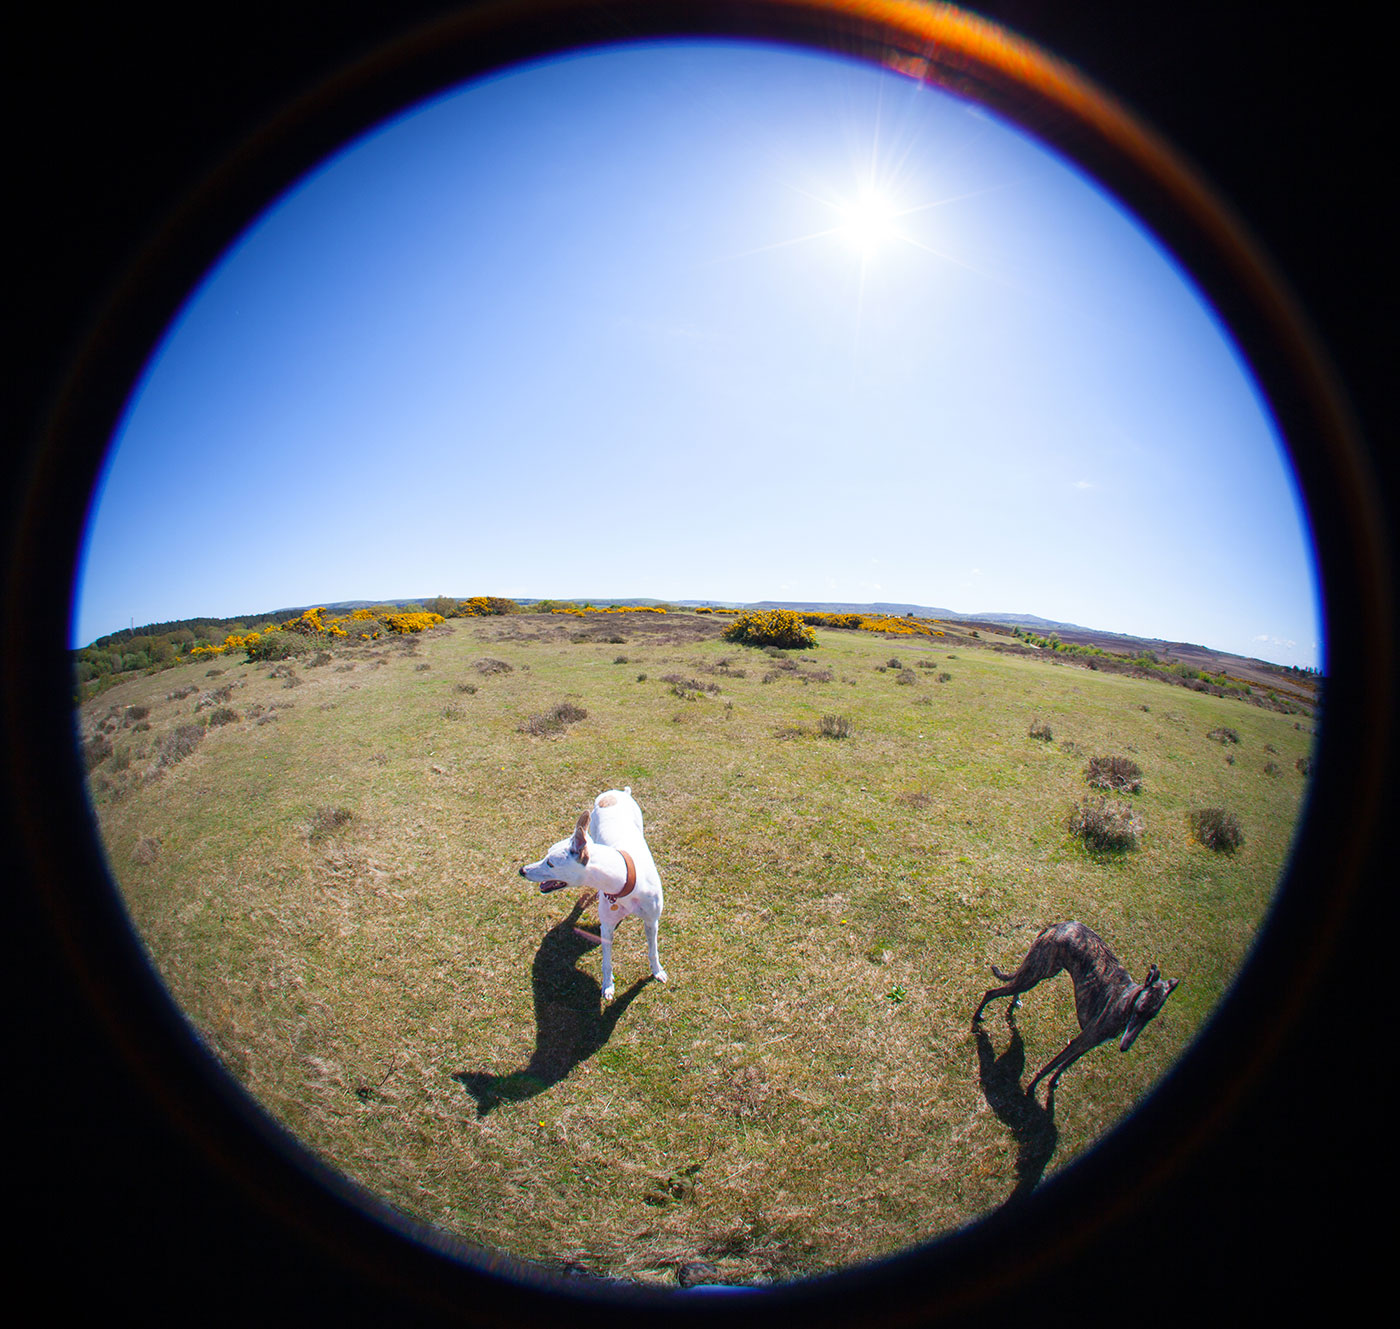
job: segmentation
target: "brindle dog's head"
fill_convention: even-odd
[[[1180,980],[1162,980],[1157,966],[1152,964],[1131,1006],[1126,1026],[1120,1042],[1120,1050],[1126,1052],[1142,1030],[1157,1014]]]

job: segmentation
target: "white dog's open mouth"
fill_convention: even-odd
[[[558,880],[548,880],[539,884],[540,893],[546,893],[565,888],[568,883]]]

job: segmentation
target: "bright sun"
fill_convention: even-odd
[[[853,200],[839,207],[844,219],[837,231],[864,257],[872,256],[883,244],[900,237],[896,224],[899,211],[889,196],[874,190],[865,190]]]

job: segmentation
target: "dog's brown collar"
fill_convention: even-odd
[[[637,879],[636,867],[632,858],[625,850],[618,850],[624,860],[627,870],[625,886],[616,893],[603,892],[605,897],[614,905],[620,899],[631,893],[635,887]]]

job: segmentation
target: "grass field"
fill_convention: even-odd
[[[926,1240],[999,1205],[1086,1150],[1145,1095],[1197,1033],[1232,980],[1271,901],[1305,792],[1311,721],[1156,683],[995,652],[988,642],[821,631],[818,649],[778,656],[720,641],[722,623],[692,614],[484,618],[279,669],[221,659],[122,682],[80,713],[96,816],[137,930],[170,989],[217,1057],[265,1108],[334,1165],[416,1218],[528,1260],[650,1282],[671,1282],[681,1261],[708,1260],[730,1282],[799,1278]],[[1109,1043],[1083,1058],[1061,1082],[1052,1116],[1017,1091],[1078,1030],[1066,976],[1029,993],[1011,1031],[999,1002],[976,1035],[969,1020],[996,964],[1014,967],[1041,926],[1074,917],[1099,930],[1136,978],[1154,960],[1182,985],[1126,1056]],[[597,948],[573,929],[597,926],[570,891],[541,896],[515,872],[565,833],[600,790],[631,785],[667,892],[659,945],[670,983],[649,981],[640,925],[624,924],[615,944],[618,1001],[601,1008]],[[1127,755],[1143,769],[1143,790],[1128,797],[1146,824],[1138,849],[1097,854],[1065,829],[1092,755]],[[1214,805],[1235,813],[1246,837],[1235,854],[1212,853],[1191,837],[1190,811]],[[562,702],[587,713],[539,737],[528,726]],[[823,736],[825,716],[847,720],[848,737]]]

